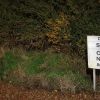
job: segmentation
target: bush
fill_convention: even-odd
[[[94,0],[90,1],[90,0],[86,1],[80,1],[76,3],[78,13],[75,14],[71,21],[71,33],[70,31],[71,35],[71,48],[73,48],[75,52],[76,52],[80,55],[82,56],[80,57],[85,57],[86,55],[86,43],[87,35],[99,35],[100,29],[99,27],[100,25],[99,26],[100,23],[98,23],[100,20],[99,4],[100,3]],[[73,9],[73,13],[75,12]]]
[[[86,52],[86,36],[89,35],[99,35],[100,29],[100,25],[99,20],[100,22],[99,2],[98,0],[83,0],[85,1],[79,0],[75,0],[77,1],[71,0],[44,0],[16,0],[13,1],[11,0],[9,2],[6,0],[1,0],[0,3],[0,30],[0,43],[10,47],[11,48],[18,45],[22,46],[26,49],[35,49],[44,50],[48,48],[49,47],[53,47],[58,51],[63,51],[63,48],[66,48],[67,52],[69,50],[75,51],[75,53],[76,53],[82,57],[84,57],[84,56]]]

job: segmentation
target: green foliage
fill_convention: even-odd
[[[44,63],[45,59],[44,61],[45,57],[45,54],[43,53],[36,53],[35,55],[30,58],[26,61],[24,66],[27,74],[30,75],[34,74],[39,72],[39,66],[40,66]]]
[[[100,3],[99,0],[50,0],[9,0],[9,2],[6,0],[1,0],[0,3],[0,43],[4,43],[7,45],[5,46],[13,47],[19,45],[20,45],[27,49],[37,49],[44,50],[48,48],[48,47],[55,46],[61,48],[68,48],[69,51],[72,50],[82,56],[83,58],[86,52],[86,36],[89,35],[99,35],[100,29],[100,6],[99,8]]]
[[[0,75],[1,79],[3,76],[8,74],[8,72],[16,68],[18,63],[19,63],[19,62],[18,58],[14,56],[11,52],[6,52],[4,56],[1,60],[0,63],[1,61],[0,68]]]
[[[77,6],[80,8],[76,10],[78,10],[78,13],[74,15],[74,17],[71,21],[71,27],[72,47],[74,50],[75,52],[75,48],[77,52],[78,50],[79,56],[80,54],[83,58],[86,52],[86,41],[87,35],[100,35],[100,23],[98,23],[100,20],[100,13],[99,2],[94,0],[90,1],[90,0],[86,1],[82,1],[84,2],[80,1],[78,4],[77,2]]]
[[[84,71],[85,67],[84,61],[77,56],[74,57],[70,56],[60,53],[52,53],[51,51],[41,52],[24,52],[23,50],[23,53],[17,50],[17,54],[15,50],[8,52],[6,52],[2,60],[2,67],[0,62],[0,77],[2,78],[7,77],[6,80],[8,77],[8,80],[12,80],[13,82],[17,80],[19,82],[23,82],[29,79],[28,81],[31,81],[30,77],[38,76],[38,78],[40,74],[41,75],[45,76],[45,78],[41,76],[41,80],[42,79],[46,80],[47,79],[51,82],[54,78],[54,82],[59,79],[61,78],[61,79],[66,76],[66,79],[63,80],[67,80],[67,79],[71,81],[71,83],[80,88],[85,88],[86,90],[88,86],[88,89],[91,85],[91,82],[89,78],[86,75]],[[75,58],[76,60],[76,61],[74,60]],[[51,83],[50,83],[50,84],[54,85]],[[81,66],[81,70],[80,68]],[[57,85],[56,87],[58,87]],[[58,85],[58,82],[57,83]]]
[[[58,54],[54,54],[56,55],[52,55],[47,59],[48,61],[48,66],[53,67],[54,67],[58,66],[61,59]]]
[[[69,79],[73,81],[76,85],[77,87],[78,85],[78,88],[82,89],[82,88],[90,90],[92,85],[91,80],[90,82],[90,78],[89,80],[84,74],[84,76],[78,72],[69,70],[66,74],[67,74],[68,77],[70,75]],[[79,86],[80,86],[80,87],[79,88]]]

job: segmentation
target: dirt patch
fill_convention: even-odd
[[[100,93],[84,92],[75,94],[71,94],[65,93],[64,94],[56,90],[52,91],[48,91],[41,89],[35,89],[31,90],[21,87],[11,85],[13,84],[7,83],[0,81],[0,100],[100,100]]]

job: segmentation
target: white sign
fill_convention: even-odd
[[[88,56],[88,67],[91,68],[96,69],[100,69],[100,36],[87,36],[87,42]]]

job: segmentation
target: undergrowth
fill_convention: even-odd
[[[76,88],[83,89],[91,89],[91,81],[88,76],[87,76],[85,71],[86,67],[83,59],[78,58],[78,56],[73,56],[67,55],[67,54],[50,52],[49,50],[44,52],[40,52],[32,51],[27,52],[23,50],[18,49],[16,50],[17,49],[6,52],[2,59],[1,58],[2,66],[0,63],[0,77],[4,78],[6,75],[6,79],[4,80],[9,80],[10,82],[12,81],[16,83],[17,82],[25,82],[26,80],[26,84],[30,86],[29,84],[31,84],[32,87],[34,83],[40,84],[42,84],[45,88],[44,84],[48,87],[53,86],[51,87],[55,89],[59,89],[61,90],[62,83],[60,82],[63,78],[63,87],[66,89],[70,88],[75,87],[76,90]],[[67,83],[67,81],[70,81],[70,83]],[[65,88],[64,86],[65,84]],[[65,77],[67,78],[64,78]],[[37,82],[38,80],[38,83]],[[60,85],[57,85],[58,84]]]

